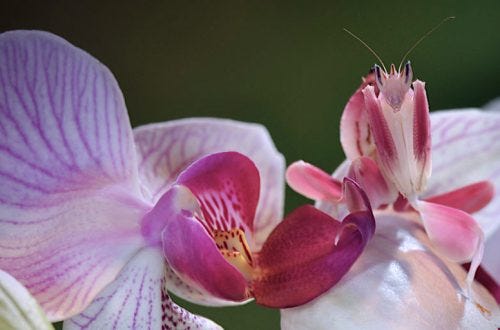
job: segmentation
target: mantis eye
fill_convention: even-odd
[[[409,60],[405,65],[403,70],[403,74],[402,75],[404,78],[405,85],[409,88],[412,82],[413,74],[410,62]]]
[[[385,73],[383,73],[380,67],[376,64],[374,65],[375,79],[378,87],[381,91],[386,80]]]

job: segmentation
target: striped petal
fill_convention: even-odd
[[[138,222],[147,207],[138,200],[139,193],[132,133],[122,96],[117,84],[109,70],[88,54],[52,34],[36,31],[17,31],[0,34],[0,210],[0,267],[13,275],[28,288],[45,310],[50,320],[60,320],[80,312],[91,302],[95,295],[111,281],[141,244]]]
[[[165,290],[164,264],[162,254],[155,249],[147,248],[140,251],[126,266],[114,282],[104,289],[90,306],[80,314],[64,322],[64,329],[72,330],[83,329],[221,329],[214,322],[192,314],[173,303]]]
[[[0,329],[18,329],[41,330],[48,330],[55,329],[48,321],[44,313],[39,305],[24,286],[6,272],[0,270]]]
[[[196,160],[209,154],[227,151],[234,151],[242,153],[251,159],[258,168],[261,179],[260,196],[254,224],[256,235],[248,242],[252,248],[259,249],[269,233],[282,218],[283,214],[284,192],[284,174],[285,164],[283,156],[278,153],[266,129],[260,125],[245,123],[229,120],[206,118],[180,120],[143,126],[134,129],[136,144],[138,148],[140,177],[142,182],[154,201],[158,200],[162,195],[176,180],[178,175]]]
[[[334,287],[323,295],[305,305],[281,311],[281,329],[317,329],[321,330],[336,329],[496,329],[500,324],[500,311],[494,299],[484,288],[477,284],[473,285],[474,299],[464,299],[466,273],[460,265],[440,258],[434,251],[428,238],[415,213],[398,214],[386,212],[376,214],[377,227],[374,237],[369,243],[364,252],[344,278]]]
[[[424,197],[442,194],[477,182],[487,180],[493,185],[496,192],[500,191],[500,113],[495,111],[481,111],[470,109],[463,109],[456,111],[442,111],[431,114],[432,130],[432,152],[433,173]],[[474,217],[478,222],[485,235],[485,250],[482,265],[500,284],[500,260],[496,252],[500,249],[500,222],[498,218],[500,211],[500,194],[495,193],[491,202],[484,208],[474,213]]]

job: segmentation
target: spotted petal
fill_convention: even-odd
[[[474,299],[464,299],[466,273],[460,265],[441,259],[434,252],[426,234],[414,213],[407,213],[403,216],[389,213],[376,215],[377,227],[375,236],[366,247],[365,251],[342,280],[325,294],[305,305],[281,310],[281,328],[287,330],[296,329],[413,329],[496,329],[500,324],[500,311],[494,299],[484,288],[477,284],[473,285]]]
[[[482,111],[470,109],[463,109],[456,111],[444,111],[431,114],[433,149],[432,157],[433,171],[425,197],[442,194],[455,189],[480,181],[488,180],[493,185],[496,192],[500,191],[500,113],[493,111]],[[485,249],[483,261],[483,266],[500,284],[500,259],[498,255],[500,238],[500,222],[498,216],[500,212],[500,194],[495,193],[491,202],[484,208],[473,215],[480,225],[485,235]]]
[[[133,257],[113,283],[104,289],[90,306],[80,314],[64,322],[64,329],[70,330],[87,329],[194,329],[222,329],[211,321],[188,312],[172,302],[165,290],[164,264],[162,254],[154,249],[146,248]]]
[[[258,168],[261,179],[260,197],[255,219],[255,235],[249,242],[250,246],[258,250],[269,233],[282,218],[283,214],[284,192],[284,173],[285,163],[282,155],[278,153],[266,129],[260,125],[220,119],[208,118],[196,118],[179,120],[143,126],[134,129],[135,140],[138,148],[140,177],[145,189],[154,201],[158,200],[162,195],[176,180],[178,175],[196,160],[212,153],[231,151],[239,152],[250,158]]]
[[[59,320],[78,313],[88,305],[99,291],[111,281],[141,244],[137,223],[147,207],[137,199],[139,195],[132,133],[122,96],[117,84],[109,70],[88,54],[57,37],[48,33],[32,31],[16,31],[0,34],[0,186],[0,267],[10,273],[29,289],[45,310],[50,320]]]

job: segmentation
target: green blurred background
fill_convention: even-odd
[[[301,158],[330,171],[344,158],[339,143],[339,118],[344,105],[364,75],[375,62],[374,57],[357,41],[341,30],[344,26],[357,34],[375,49],[386,63],[399,62],[403,53],[424,33],[444,18],[453,15],[456,19],[444,25],[417,48],[410,56],[416,78],[426,81],[431,109],[479,106],[500,95],[500,1],[344,1],[314,2],[310,1],[256,2],[234,0],[230,2],[214,1],[145,1],[141,2],[67,1],[2,2],[0,6],[0,30],[21,29],[44,29],[59,35],[95,56],[113,71],[123,91],[133,126],[191,116],[215,116],[262,123],[269,129],[278,148],[285,156],[288,163]],[[229,308],[206,308],[180,302],[182,306],[213,319],[228,329],[279,329],[279,312],[254,305]],[[287,211],[307,201],[287,189]]]

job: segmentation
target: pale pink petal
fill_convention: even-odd
[[[430,179],[427,191],[424,197],[437,195],[480,181],[486,180],[492,183],[496,192],[500,191],[500,113],[495,111],[481,111],[468,109],[453,111],[442,111],[431,114],[432,132],[432,150],[433,173]],[[483,266],[500,284],[500,275],[497,252],[499,248],[498,244],[499,240],[494,238],[500,231],[500,194],[495,193],[492,201],[484,208],[473,215],[478,222],[485,234],[485,252]]]
[[[316,329],[320,330],[339,329],[496,329],[500,324],[500,311],[492,296],[482,287],[474,284],[474,299],[464,299],[466,273],[460,265],[440,258],[434,253],[426,233],[416,217],[417,213],[408,213],[404,215],[379,213],[376,220],[377,226],[375,236],[369,243],[364,252],[344,278],[328,292],[305,305],[281,310],[281,329]],[[486,309],[481,310],[480,305]]]
[[[301,194],[311,199],[316,200],[336,201],[341,198],[342,194],[341,186],[342,186],[341,182],[333,178],[329,174],[311,164],[301,161],[293,162],[287,169],[286,174],[286,180],[292,189]]]
[[[249,157],[256,165],[259,171],[261,179],[261,186],[259,204],[254,223],[256,236],[248,243],[254,248],[259,249],[269,233],[282,218],[283,214],[284,192],[284,175],[285,165],[284,158],[276,149],[267,130],[260,125],[220,119],[205,118],[179,120],[134,128],[134,133],[139,156],[139,172],[144,188],[151,196],[154,201],[158,200],[162,195],[175,181],[178,175],[192,162],[208,154],[227,151],[237,151]]]
[[[253,162],[245,156],[236,152],[222,152],[203,157],[192,164],[183,172],[179,176],[176,183],[187,187],[199,201],[203,214],[202,223],[212,236],[217,230],[226,232],[236,228],[241,229],[248,237],[252,237],[254,231],[253,224],[260,191],[260,182],[259,173]]]
[[[477,251],[480,244],[482,244],[482,232],[475,220],[468,214],[460,210],[442,205],[421,201],[418,204],[418,209],[422,217],[423,223],[430,240],[439,251],[448,258],[456,262],[469,262]]]
[[[89,55],[60,38],[45,32],[27,31],[6,32],[0,36],[0,220],[0,267],[15,276],[36,298],[45,310],[50,320],[59,320],[78,313],[88,305],[99,291],[112,281],[126,262],[137,250],[142,243],[138,222],[148,207],[138,200],[139,193],[133,138],[122,95],[110,71]]]
[[[365,157],[361,157],[352,161],[347,177],[352,179],[359,184],[361,188],[368,196],[372,208],[376,209],[382,205],[393,203],[398,196],[398,191],[393,186],[388,184],[379,169],[377,165],[371,158]]]
[[[374,81],[374,74],[371,73],[363,79],[363,82],[356,92],[352,95],[343,111],[340,124],[340,139],[346,158],[352,160],[362,156],[373,156],[375,152],[375,144],[371,130],[368,115],[362,90],[369,85],[373,85]]]
[[[221,329],[214,322],[193,314],[174,304],[165,291],[164,265],[162,253],[155,249],[147,248],[142,250],[130,260],[116,279],[99,294],[91,305],[80,314],[64,322],[64,329],[72,330],[81,329]]]
[[[432,151],[433,173],[424,197],[441,194],[480,181],[487,180],[493,184],[497,192],[500,188],[500,113],[465,109],[456,111],[442,111],[431,114],[432,130]],[[500,227],[500,222],[497,217],[500,212],[500,194],[495,194],[491,203],[479,212],[474,214],[475,219],[479,222],[485,234],[486,239]]]
[[[488,180],[475,183],[438,195],[432,196],[425,199],[426,201],[438,204],[440,204],[459,209],[470,214],[479,211],[489,204],[494,197],[495,192],[494,187]]]

